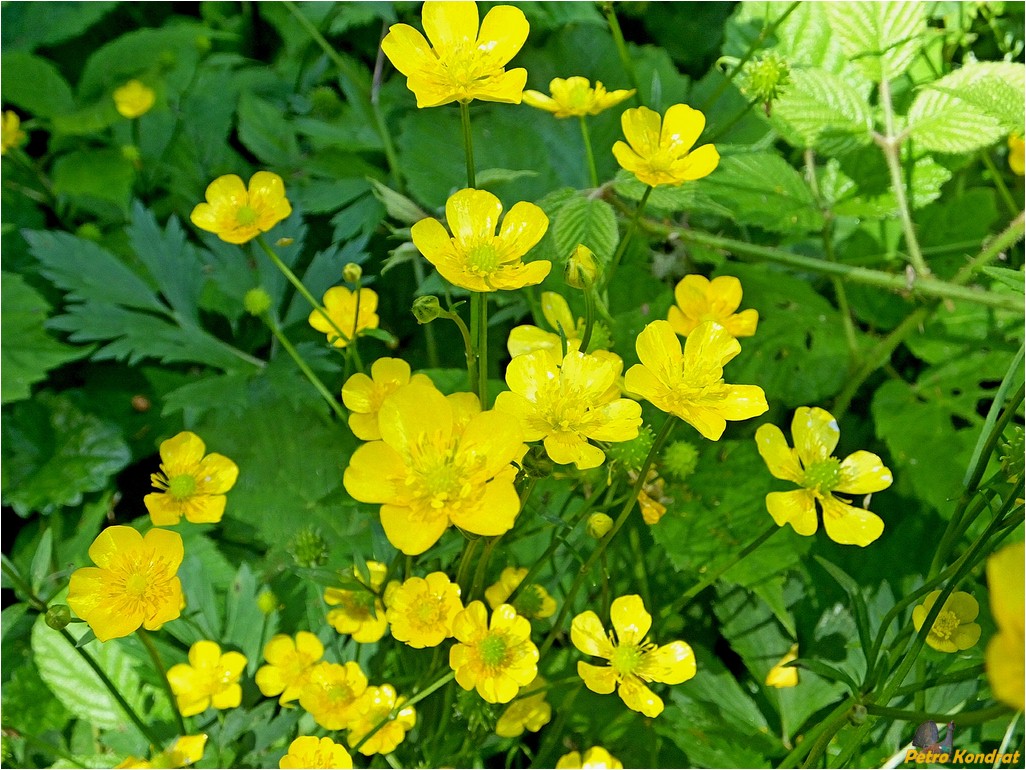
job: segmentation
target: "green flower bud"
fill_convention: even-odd
[[[265,589],[257,595],[257,605],[263,614],[268,615],[277,609],[279,605],[278,597],[269,589]]]
[[[49,607],[45,615],[45,623],[51,628],[58,631],[65,629],[71,621],[71,615],[70,608],[64,604],[56,604]]]
[[[287,549],[299,567],[310,568],[321,566],[326,563],[328,556],[328,546],[319,529],[309,525],[294,536]]]
[[[600,276],[601,268],[597,261],[593,252],[583,244],[579,244],[570,255],[565,264],[564,277],[567,284],[577,289],[587,289],[594,285]]]
[[[427,324],[438,318],[448,315],[446,311],[443,310],[437,297],[433,295],[427,295],[416,298],[412,306],[412,311],[419,324]]]
[[[342,272],[343,278],[346,282],[356,284],[362,277],[362,269],[357,263],[350,262],[345,265]]]
[[[745,95],[757,99],[761,102],[768,103],[778,97],[780,88],[790,82],[790,69],[786,60],[775,52],[770,52],[765,55],[751,60],[745,64],[742,73],[742,90]]]
[[[664,469],[678,480],[683,481],[693,474],[697,467],[699,453],[697,447],[686,441],[673,442],[664,452],[662,459]]]
[[[1026,441],[1023,428],[1016,426],[1013,431],[1012,436],[1006,441],[1000,443],[1001,454],[999,458],[1003,470],[1009,483],[1016,484],[1026,473]]]
[[[319,86],[310,92],[311,106],[311,110],[314,116],[320,118],[328,120],[337,119],[342,113],[342,103],[334,89],[327,86]]]
[[[256,316],[264,315],[272,306],[272,299],[265,289],[258,287],[248,291],[245,295],[243,301],[245,310],[250,314]]]
[[[76,236],[83,239],[94,241],[100,241],[104,235],[101,230],[95,223],[84,223],[77,228],[76,232]]]
[[[614,522],[612,518],[604,513],[595,513],[590,515],[587,521],[586,528],[588,535],[597,540],[602,538],[612,529]]]
[[[139,162],[141,158],[141,154],[139,148],[134,145],[122,145],[120,149],[123,158],[135,164]]]
[[[652,447],[654,440],[654,436],[650,427],[645,426],[640,429],[637,437],[631,440],[623,442],[611,443],[607,451],[608,455],[613,459],[620,462],[628,471],[639,472]]]

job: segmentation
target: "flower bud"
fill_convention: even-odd
[[[579,244],[570,255],[565,264],[564,277],[567,284],[577,289],[587,289],[595,284],[600,274],[600,267],[593,252],[583,244]]]
[[[664,468],[679,481],[684,481],[696,471],[698,460],[698,451],[695,446],[686,441],[673,442],[665,451],[662,458]]]
[[[612,529],[614,522],[612,518],[604,513],[595,513],[590,515],[587,521],[586,527],[588,535],[597,540],[602,538]]]
[[[362,277],[362,269],[357,263],[350,262],[345,265],[342,272],[343,278],[346,282],[356,284]]]
[[[746,95],[765,103],[772,102],[779,94],[779,89],[790,82],[790,69],[786,60],[774,51],[763,56],[753,59],[746,63],[742,71],[743,79],[742,90]]]
[[[121,146],[120,151],[123,158],[135,164],[140,163],[141,155],[139,148],[134,145],[128,144]]]
[[[415,298],[412,307],[412,311],[419,324],[427,324],[440,317],[443,317],[448,314],[442,309],[437,297],[433,295],[427,295]]]
[[[243,301],[245,310],[250,314],[256,316],[264,315],[272,306],[272,300],[267,291],[262,288],[258,287],[248,291],[245,295]]]
[[[76,236],[83,239],[99,242],[103,237],[102,231],[95,223],[87,222],[79,226],[76,231]]]
[[[263,614],[268,615],[277,609],[279,605],[278,597],[270,589],[265,589],[257,595],[257,605]]]
[[[299,567],[310,568],[321,566],[326,563],[328,556],[328,544],[317,527],[309,526],[297,532],[287,548],[288,552],[292,555],[295,562]]]
[[[64,604],[55,604],[48,608],[45,615],[45,623],[51,628],[58,631],[65,629],[71,620],[70,608]]]

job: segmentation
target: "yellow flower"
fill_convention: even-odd
[[[452,233],[451,237],[442,224],[434,218],[423,219],[412,226],[411,234],[414,245],[447,281],[459,287],[478,292],[518,289],[539,283],[550,273],[551,263],[543,259],[525,264],[522,259],[540,240],[548,228],[548,219],[539,206],[528,202],[517,202],[504,217],[497,236],[496,231],[503,206],[496,196],[486,191],[467,188],[454,193],[446,202],[446,220]]]
[[[542,440],[548,457],[558,464],[574,463],[578,469],[596,468],[604,462],[606,453],[588,441],[623,442],[637,437],[641,421],[641,406],[636,402],[619,396],[616,384],[621,369],[616,362],[576,351],[568,351],[562,359],[546,351],[539,351],[514,358],[507,367],[505,379],[511,390],[498,394],[495,405],[496,410],[513,416],[520,421],[526,441]]]
[[[866,451],[858,451],[850,455],[842,462],[831,456],[839,439],[839,429],[833,417],[823,409],[800,407],[795,412],[792,423],[793,449],[788,446],[781,430],[772,424],[761,425],[756,432],[757,449],[774,477],[794,482],[802,489],[769,493],[766,498],[767,509],[779,527],[788,522],[799,535],[813,535],[817,529],[816,501],[822,509],[824,526],[828,537],[838,543],[865,546],[876,540],[883,532],[883,521],[873,513],[847,504],[847,500],[834,496],[834,492],[855,495],[864,495],[883,490],[892,485],[892,475],[877,455]]]
[[[439,106],[455,101],[466,103],[475,100],[520,104],[527,74],[521,67],[507,71],[503,68],[520,50],[528,36],[529,25],[522,11],[512,6],[500,5],[490,9],[480,26],[476,2],[436,2],[429,0],[422,7],[422,21],[428,40],[410,25],[393,24],[381,44],[382,50],[399,72],[407,77],[407,86],[416,95],[418,108]]]
[[[1003,548],[988,558],[986,567],[991,609],[998,631],[988,644],[985,659],[988,678],[995,698],[1018,710],[1024,709],[1024,651],[1026,635],[1024,617],[1024,544],[1020,542]]]
[[[585,751],[582,758],[581,752],[574,751],[564,755],[557,761],[556,766],[558,770],[566,769],[571,770],[579,769],[600,770],[622,770],[623,764],[602,747],[595,746]]]
[[[702,275],[687,275],[675,287],[676,306],[670,308],[668,320],[678,335],[686,337],[703,321],[713,321],[721,325],[735,338],[754,336],[758,320],[758,312],[752,308],[735,314],[742,300],[742,288],[739,280],[732,276],[719,276],[710,281]]]
[[[601,276],[602,268],[591,249],[582,244],[578,244],[567,258],[564,269],[564,279],[568,285],[579,289],[586,290],[593,286]]]
[[[542,313],[549,325],[556,333],[549,332],[532,325],[522,325],[512,328],[506,345],[512,358],[539,350],[548,350],[559,356],[562,350],[561,332],[566,341],[568,351],[579,349],[584,330],[584,319],[575,319],[565,298],[558,293],[546,291],[541,294]]]
[[[449,661],[457,682],[465,690],[475,689],[484,700],[490,703],[506,703],[512,700],[521,688],[531,683],[537,674],[538,649],[530,640],[531,630],[529,620],[518,615],[515,609],[507,604],[501,605],[493,612],[489,626],[487,612],[482,602],[474,601],[454,619],[453,630],[458,643],[451,648]]]
[[[770,669],[765,679],[765,685],[777,688],[789,688],[797,686],[799,682],[799,673],[798,668],[786,665],[798,658],[798,645],[794,644],[783,658]]]
[[[463,608],[460,596],[460,587],[450,581],[446,573],[434,572],[424,578],[412,577],[400,585],[391,584],[386,594],[388,608],[387,617],[393,637],[415,648],[436,647],[452,635],[452,620]]]
[[[681,640],[660,646],[645,640],[652,623],[639,595],[626,595],[613,600],[610,615],[615,634],[611,632],[607,635],[597,615],[591,610],[575,616],[571,628],[571,640],[581,652],[609,660],[609,667],[595,666],[582,661],[578,662],[578,673],[592,692],[608,694],[618,687],[618,693],[627,707],[650,717],[658,716],[664,709],[663,701],[648,688],[647,683],[654,681],[672,685],[682,683],[696,675],[696,665],[691,647]]]
[[[1009,149],[1008,158],[1008,163],[1011,170],[1019,176],[1023,176],[1026,171],[1026,145],[1022,136],[1018,134],[1011,134],[1008,139],[1008,145]]]
[[[529,584],[519,594],[512,604],[517,613],[529,619],[544,619],[552,616],[556,610],[556,602],[540,584]],[[485,597],[490,607],[494,610],[506,602],[523,581],[528,572],[528,568],[505,567],[501,573],[498,581],[485,590]]]
[[[368,586],[369,590],[352,590],[336,588],[326,588],[323,598],[327,604],[336,608],[329,611],[327,615],[328,622],[341,634],[349,634],[358,643],[372,643],[382,639],[387,629],[387,622],[385,608],[379,596],[387,574],[387,565],[374,561],[367,561],[370,584],[365,582],[355,565],[352,572],[358,581]]]
[[[342,399],[350,414],[348,422],[350,428],[356,437],[365,441],[380,439],[381,435],[378,426],[378,413],[385,398],[402,386],[413,382],[429,386],[434,385],[428,376],[421,374],[411,375],[410,366],[405,360],[396,358],[380,358],[373,363],[370,377],[362,373],[353,374],[342,388]]]
[[[5,155],[10,149],[15,148],[23,144],[27,136],[20,126],[20,117],[13,111],[8,110],[3,113],[0,119],[0,155]]]
[[[215,523],[221,521],[226,505],[226,494],[234,485],[238,476],[238,467],[231,459],[216,453],[205,455],[205,444],[196,434],[185,431],[161,443],[160,448],[161,463],[159,473],[151,474],[151,484],[161,492],[147,494],[143,501],[155,526],[177,525],[183,516],[191,523]]]
[[[206,189],[206,202],[198,204],[191,213],[191,220],[197,227],[216,234],[221,240],[235,244],[246,243],[263,232],[267,232],[292,213],[291,205],[285,196],[284,183],[279,175],[261,170],[252,176],[247,189],[241,178],[234,174],[222,176],[212,182]]]
[[[683,104],[670,106],[662,120],[658,113],[645,107],[629,109],[622,114],[621,123],[627,142],[617,141],[613,147],[613,153],[622,168],[632,173],[642,182],[650,186],[667,185],[674,186],[709,175],[719,164],[719,154],[713,145],[703,145],[692,152],[692,148],[705,127],[705,117],[703,113]]]
[[[247,662],[245,656],[238,652],[232,651],[222,653],[218,644],[212,641],[202,640],[192,644],[189,653],[189,663],[172,666],[167,673],[168,680],[175,695],[182,715],[191,716],[202,713],[209,707],[222,710],[238,707],[241,701],[241,687],[238,682]]]
[[[365,329],[374,329],[379,327],[379,317],[376,312],[378,304],[378,294],[369,288],[362,288],[354,292],[343,286],[337,286],[328,290],[323,296],[324,309],[331,321],[319,310],[312,311],[308,317],[309,324],[316,330],[327,334],[328,343],[338,348],[344,348],[351,342]],[[335,327],[346,336],[340,337]]]
[[[403,707],[404,698],[398,698],[393,687],[387,684],[379,687],[368,687],[356,704],[356,715],[349,725],[348,744],[355,748],[383,719],[390,718],[386,724],[365,741],[358,751],[365,756],[372,756],[376,754],[390,754],[405,739],[405,735],[416,724],[416,712],[412,706]],[[393,718],[392,714],[395,709],[399,709]]]
[[[727,420],[743,420],[763,414],[768,408],[763,390],[759,386],[726,384],[723,380],[722,367],[740,352],[740,344],[720,325],[707,321],[698,326],[688,337],[682,352],[680,342],[668,321],[657,320],[647,325],[637,338],[636,348],[641,363],[630,368],[625,375],[625,389],[644,398],[663,411],[674,414],[693,426],[706,438],[717,441],[724,432]]]
[[[351,770],[353,766],[352,758],[344,746],[336,743],[327,737],[319,738],[312,736],[303,736],[296,739],[290,744],[288,752],[279,761],[279,768],[287,769],[296,768],[337,768],[345,770]]]
[[[151,109],[155,102],[155,91],[138,80],[134,79],[113,91],[113,97],[117,111],[122,116],[129,119],[139,118]]]
[[[942,652],[952,653],[968,649],[977,643],[981,634],[981,627],[973,621],[977,618],[979,610],[978,602],[969,593],[954,591],[948,598],[933,624],[926,638],[926,643],[932,648]],[[916,632],[920,630],[941,592],[937,590],[928,594],[922,603],[913,609],[912,619]]]
[[[494,730],[499,737],[512,738],[521,736],[525,731],[537,732],[550,721],[552,710],[550,705],[546,700],[546,682],[540,675],[524,688],[526,695],[514,699],[500,716]]]
[[[451,523],[476,535],[493,536],[510,530],[521,505],[513,482],[518,470],[511,463],[525,452],[518,424],[496,411],[481,412],[476,395],[464,393],[446,397],[432,387],[412,384],[402,387],[384,401],[378,416],[382,440],[364,444],[354,452],[344,476],[344,486],[351,496],[362,502],[381,503],[380,519],[390,543],[407,555],[417,555],[432,547]]]
[[[312,668],[300,693],[300,704],[304,710],[310,713],[316,723],[327,730],[345,730],[357,716],[356,703],[360,696],[366,691],[368,683],[366,676],[356,662],[347,662],[343,664],[320,662]]]
[[[162,624],[177,618],[185,604],[177,572],[184,555],[182,539],[177,533],[161,529],[152,529],[144,537],[130,526],[112,526],[102,530],[88,550],[90,558],[97,566],[78,569],[71,576],[67,604],[81,619],[85,620],[101,642],[131,634],[141,626],[149,630],[159,629]]]
[[[276,635],[265,645],[263,653],[268,665],[261,666],[256,673],[255,681],[262,694],[269,697],[280,695],[279,703],[283,705],[298,699],[302,688],[306,681],[310,670],[324,655],[324,647],[316,635],[305,631],[299,631],[294,638],[282,634]]]
[[[658,524],[661,519],[667,512],[667,507],[663,504],[654,498],[646,491],[643,488],[638,495],[637,501],[640,512],[645,523],[649,525],[653,525]]]
[[[551,97],[534,90],[523,91],[523,100],[526,104],[552,113],[558,118],[591,115],[595,115],[626,100],[636,92],[632,89],[608,92],[599,80],[592,89],[589,79],[579,76],[575,76],[566,79],[554,78],[549,85]]]
[[[150,760],[145,760],[131,756],[115,767],[120,768],[183,768],[198,761],[203,755],[208,736],[204,734],[181,736],[175,740],[167,750],[154,755]]]

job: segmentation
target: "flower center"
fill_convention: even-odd
[[[932,628],[932,633],[936,636],[942,639],[948,639],[952,634],[961,624],[960,620],[956,614],[949,610],[942,610],[937,617]]]
[[[254,209],[247,205],[243,205],[237,210],[236,217],[238,223],[243,226],[250,226],[254,224],[257,218],[257,213]]]
[[[145,574],[134,574],[129,576],[125,582],[125,592],[136,598],[141,598],[146,592],[149,582]]]
[[[642,652],[639,645],[619,644],[614,649],[610,659],[610,664],[618,676],[622,678],[635,672],[642,660]]]
[[[808,489],[817,490],[823,493],[829,493],[841,483],[841,474],[840,461],[833,457],[810,464],[806,469],[803,486]]]
[[[501,665],[506,657],[507,649],[507,641],[502,635],[490,634],[479,643],[479,650],[481,659],[483,664],[488,667],[497,667]]]
[[[352,690],[347,685],[334,683],[326,689],[326,693],[328,700],[334,703],[338,703],[350,700],[352,697]]]
[[[470,248],[466,255],[467,263],[473,272],[481,274],[487,274],[495,271],[501,263],[501,254],[493,242],[482,242]]]
[[[168,486],[168,492],[175,500],[184,500],[191,496],[195,491],[197,486],[195,477],[189,474],[180,474],[170,480]]]
[[[660,148],[647,158],[649,165],[653,171],[660,172],[669,173],[672,164],[678,160],[677,154],[668,148]]]
[[[417,619],[419,623],[425,626],[432,627],[438,624],[441,618],[440,598],[432,596],[418,603],[414,611]]]

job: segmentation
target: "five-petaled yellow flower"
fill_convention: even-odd
[[[387,573],[387,566],[377,561],[368,561],[369,584],[364,579],[355,565],[352,572],[358,581],[368,586],[369,590],[358,589],[352,590],[329,587],[325,590],[324,597],[325,602],[334,608],[327,613],[327,620],[339,633],[351,635],[354,640],[360,643],[372,643],[382,639],[387,629],[387,622],[385,608],[379,596]]]
[[[477,100],[520,104],[527,75],[526,70],[519,68],[506,71],[505,66],[520,50],[528,36],[529,24],[521,9],[505,5],[493,6],[480,25],[476,2],[439,2],[428,0],[422,7],[422,21],[428,40],[410,25],[394,24],[381,43],[382,50],[399,72],[407,77],[407,86],[416,96],[418,108],[439,106],[455,101],[463,103]]]
[[[627,143],[618,140],[613,147],[613,153],[622,168],[632,173],[642,182],[650,186],[669,185],[674,186],[709,175],[719,164],[719,155],[714,145],[708,144],[691,151],[706,125],[704,113],[683,104],[670,106],[662,120],[657,112],[645,107],[627,109],[620,118]]]
[[[354,452],[344,476],[344,486],[351,496],[362,502],[381,503],[380,519],[390,543],[407,555],[418,555],[434,545],[451,523],[476,535],[493,536],[510,530],[521,506],[514,482],[517,470],[511,463],[521,458],[525,449],[518,424],[496,410],[482,412],[476,396],[465,392],[447,397],[432,387],[412,383],[399,389],[383,403],[378,417],[382,440],[364,444]]]
[[[517,613],[529,619],[544,619],[552,616],[556,610],[556,602],[542,585],[533,583],[524,587],[512,603]],[[519,587],[529,572],[528,568],[507,567],[502,570],[499,580],[485,590],[485,599],[493,610],[506,603],[515,590]]]
[[[378,413],[385,398],[402,386],[412,382],[430,386],[434,384],[425,374],[411,374],[410,366],[404,359],[386,358],[376,359],[371,368],[371,377],[361,372],[353,375],[346,381],[341,391],[343,402],[350,413],[348,425],[356,437],[365,441],[381,439],[381,435],[378,426]]]
[[[793,449],[788,446],[781,430],[772,424],[761,425],[756,433],[757,449],[774,477],[794,482],[802,489],[769,493],[766,498],[767,509],[779,527],[788,522],[799,535],[813,535],[818,529],[816,502],[822,507],[824,527],[829,538],[838,543],[865,546],[876,540],[882,533],[884,525],[880,518],[867,510],[849,505],[847,500],[834,496],[835,492],[854,495],[865,495],[885,489],[892,484],[892,474],[878,455],[865,451],[858,451],[848,456],[843,462],[832,456],[839,438],[839,428],[832,415],[820,408],[799,407],[795,412],[792,423]]]
[[[546,699],[547,681],[539,675],[528,685],[523,688],[525,694],[511,702],[496,722],[495,731],[498,736],[508,738],[518,737],[526,731],[537,732],[550,721],[552,710]]]
[[[318,637],[309,632],[299,631],[294,638],[283,634],[276,635],[265,645],[263,653],[268,665],[261,666],[256,672],[255,681],[262,694],[268,697],[280,695],[279,703],[283,705],[298,699],[303,686],[306,682],[311,668],[323,657],[324,648]]]
[[[393,637],[415,648],[436,647],[452,635],[452,622],[456,614],[463,610],[460,586],[450,580],[444,572],[433,572],[424,578],[412,577],[401,584],[392,583],[386,592],[387,616]]]
[[[530,202],[517,202],[502,220],[501,230],[495,234],[503,208],[499,199],[490,192],[468,188],[455,192],[446,202],[446,219],[452,234],[435,218],[426,218],[414,224],[411,229],[413,244],[447,281],[459,287],[478,292],[518,289],[540,283],[550,273],[551,263],[545,259],[526,263],[521,260],[542,238],[548,227],[548,219],[540,207]]]
[[[189,664],[177,664],[168,670],[167,677],[178,703],[182,716],[191,716],[202,713],[209,707],[221,710],[239,707],[241,700],[241,688],[239,680],[248,660],[240,652],[230,651],[222,654],[220,646],[213,641],[201,640],[192,645],[188,654]]]
[[[529,620],[518,615],[513,607],[507,604],[500,605],[492,614],[490,625],[484,603],[475,600],[454,619],[454,635],[458,641],[450,650],[450,667],[454,670],[457,683],[466,690],[475,689],[482,698],[490,703],[506,703],[512,700],[521,688],[530,684],[537,675],[538,648],[530,640],[531,630]]]
[[[395,689],[389,684],[378,687],[368,687],[358,700],[355,707],[356,714],[349,726],[348,744],[355,748],[366,736],[370,735],[357,750],[365,756],[372,756],[376,754],[390,754],[405,739],[406,733],[416,725],[416,712],[412,706],[403,706],[405,699],[397,697]],[[369,734],[387,717],[388,721],[372,735]],[[392,716],[395,709],[399,710]]]
[[[1005,547],[990,556],[987,561],[986,570],[988,587],[990,592],[990,606],[998,631],[988,644],[985,659],[987,673],[994,697],[1019,711],[1024,708],[1024,648],[1026,644],[1026,623],[1024,619],[1024,544],[1020,542]]]
[[[607,635],[597,615],[590,610],[575,616],[571,628],[571,638],[575,646],[586,654],[607,659],[609,666],[595,666],[582,661],[578,662],[578,673],[591,691],[601,694],[613,693],[614,688],[628,708],[650,717],[658,716],[664,709],[663,701],[648,688],[647,683],[654,681],[672,685],[685,682],[696,674],[696,666],[692,648],[682,640],[659,646],[646,640],[652,622],[640,596],[628,595],[613,600],[610,615],[614,631]]]
[[[979,612],[979,605],[975,598],[966,592],[955,591],[949,595],[926,637],[926,643],[932,648],[941,652],[952,653],[968,649],[977,643],[981,634],[981,627],[975,621]],[[913,609],[912,619],[916,632],[920,631],[928,615],[941,594],[941,590],[935,590],[927,595],[922,603]]]
[[[337,286],[329,289],[323,296],[324,313],[318,309],[312,310],[307,321],[316,330],[326,334],[328,342],[335,347],[344,348],[354,340],[363,330],[379,328],[379,317],[376,312],[378,304],[378,294],[369,288],[361,288],[356,293],[344,286]]]
[[[559,464],[573,463],[579,469],[596,468],[605,461],[605,452],[588,441],[621,442],[636,438],[641,424],[641,406],[636,401],[620,397],[616,384],[622,365],[619,360],[589,355],[569,349],[563,358],[546,351],[538,351],[514,358],[507,367],[505,378],[511,390],[499,393],[494,408],[518,419],[524,430],[524,441],[542,440],[548,457]]]
[[[345,729],[357,718],[356,703],[368,687],[367,677],[357,663],[349,661],[343,664],[323,662],[316,664],[311,670],[300,694],[300,704],[303,709],[310,713],[316,723],[327,730],[335,731]]]
[[[131,634],[141,626],[149,630],[159,629],[164,623],[178,618],[184,605],[181,583],[176,574],[184,556],[182,538],[175,532],[153,528],[145,536],[128,526],[111,526],[101,532],[89,548],[89,557],[98,566],[78,569],[71,575],[67,604],[86,623],[101,642]]]
[[[799,682],[799,672],[797,667],[786,665],[798,659],[798,645],[794,644],[784,656],[770,669],[765,679],[765,685],[777,688],[791,688],[797,686]]]
[[[268,231],[291,214],[292,208],[285,196],[284,184],[280,176],[271,172],[259,171],[252,176],[247,189],[241,178],[234,174],[222,176],[212,182],[206,189],[206,202],[198,204],[191,213],[191,220],[197,227],[216,234],[221,240],[235,244],[246,243],[260,234]]]
[[[117,768],[183,768],[193,764],[202,758],[208,737],[206,734],[179,736],[165,751],[152,755],[151,759],[145,760],[132,756],[126,758]]]
[[[595,115],[628,99],[636,92],[632,89],[607,92],[600,80],[592,87],[588,78],[575,76],[566,79],[558,78],[551,80],[549,87],[551,96],[532,90],[523,91],[523,100],[525,104],[553,113],[556,118]]]
[[[1008,158],[1008,163],[1011,170],[1017,175],[1022,176],[1026,173],[1026,143],[1020,134],[1011,134],[1008,138],[1008,145],[1009,149]]]
[[[290,744],[288,752],[279,760],[279,768],[285,769],[302,768],[334,768],[344,770],[351,770],[353,764],[351,756],[344,746],[336,743],[327,737],[319,738],[312,736],[303,736],[297,738]]]
[[[13,111],[9,110],[3,112],[0,122],[0,155],[6,155],[8,151],[21,145],[25,140],[27,135],[21,128],[21,123],[19,115]]]
[[[594,746],[585,751],[583,755],[578,751],[572,751],[562,756],[554,766],[559,770],[622,770],[623,766],[622,762],[613,756],[604,748],[600,746]]]
[[[735,338],[754,336],[758,322],[758,311],[751,309],[736,313],[742,299],[742,288],[739,280],[732,276],[717,276],[712,281],[700,275],[687,275],[676,285],[675,292],[676,305],[670,308],[667,319],[678,335],[686,337],[704,321],[714,321],[722,326]]]
[[[215,523],[221,521],[226,505],[226,494],[235,484],[239,471],[237,465],[227,457],[216,453],[205,455],[206,445],[196,434],[186,431],[162,442],[159,449],[161,459],[160,472],[151,475],[152,485],[161,492],[147,494],[143,499],[154,526],[165,526],[177,524],[183,516],[191,523]]]
[[[137,118],[148,112],[154,105],[156,96],[154,90],[144,84],[140,80],[132,79],[113,92],[113,97],[117,111],[122,116],[129,119]]]
[[[744,420],[763,414],[769,408],[763,391],[759,386],[725,384],[722,367],[739,353],[741,348],[736,339],[720,325],[710,321],[703,322],[688,337],[682,352],[680,341],[668,321],[657,320],[647,325],[636,340],[636,349],[641,363],[631,367],[624,377],[627,392],[643,397],[661,410],[676,415],[693,426],[706,438],[717,441],[724,432],[727,420]]]

